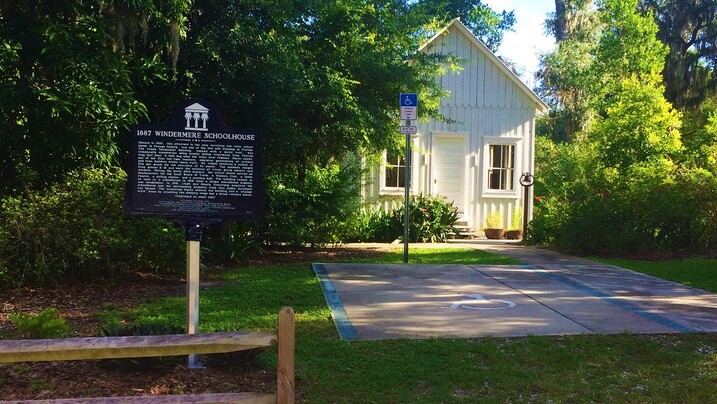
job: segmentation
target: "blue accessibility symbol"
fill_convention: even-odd
[[[417,94],[415,93],[401,93],[400,96],[400,106],[403,107],[417,107],[418,103]]]

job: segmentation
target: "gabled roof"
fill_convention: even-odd
[[[537,109],[542,112],[546,112],[551,108],[544,102],[510,69],[489,49],[464,25],[460,22],[459,18],[455,18],[448,24],[440,30],[428,41],[419,48],[419,51],[427,51],[429,46],[438,38],[444,35],[452,29],[455,29],[462,33],[470,42],[490,60],[517,86],[537,105]]]

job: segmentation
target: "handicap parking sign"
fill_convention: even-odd
[[[400,96],[400,107],[417,107],[418,104],[417,95],[416,93],[401,93]]]
[[[401,93],[399,99],[400,109],[400,120],[413,120],[417,119],[417,111],[418,101],[416,93]]]

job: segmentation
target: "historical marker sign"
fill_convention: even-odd
[[[155,216],[173,219],[213,220],[220,219],[258,219],[264,214],[264,197],[261,158],[261,134],[258,130],[231,128],[222,123],[213,107],[206,100],[186,100],[167,123],[160,125],[136,125],[131,128],[131,138],[128,188],[126,194],[126,210],[128,214],[139,216]]]

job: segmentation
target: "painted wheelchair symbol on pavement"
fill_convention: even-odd
[[[482,296],[484,295],[476,294],[466,295],[466,297],[473,298],[470,300],[462,300],[454,302],[450,307],[440,307],[443,308],[455,310],[459,309],[480,310],[503,310],[516,307],[515,303],[510,301],[497,299],[487,299]]]

